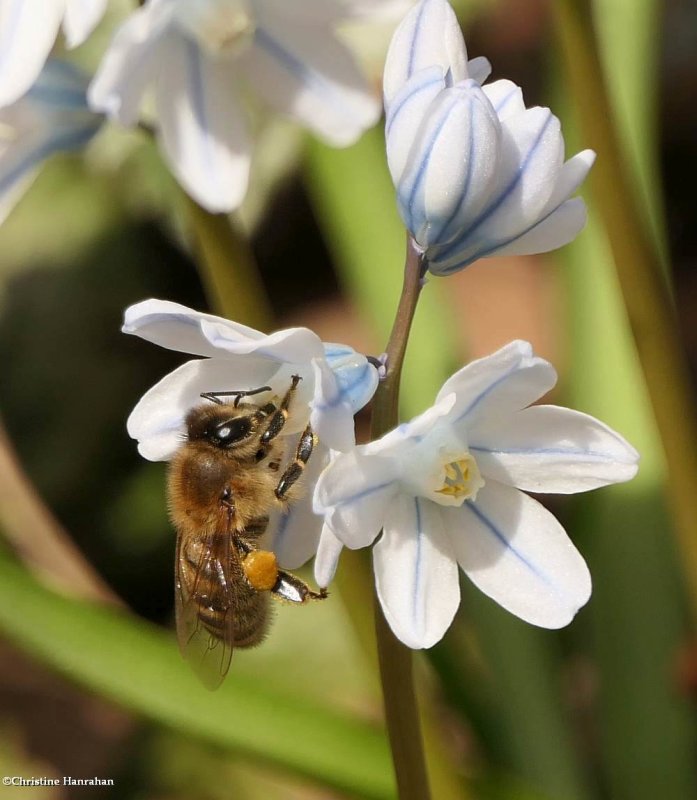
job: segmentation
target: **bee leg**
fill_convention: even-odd
[[[288,417],[288,409],[291,401],[301,377],[297,375],[292,375],[291,385],[282,400],[280,405],[273,414],[266,429],[262,435],[260,441],[262,448],[265,448],[272,440],[278,436],[283,428]]]
[[[285,470],[281,476],[275,491],[276,497],[280,500],[284,500],[289,490],[297,481],[300,477],[313,451],[316,441],[316,437],[310,425],[308,425],[301,436],[296,451],[295,459]]]
[[[272,590],[278,582],[278,577],[279,573],[275,554],[271,551],[251,549],[246,555],[241,562],[246,579],[251,586],[258,591]]]
[[[324,599],[329,595],[325,588],[317,592],[312,591],[307,584],[292,574],[279,569],[277,581],[271,591],[276,597],[282,600],[301,604],[311,600],[317,600]]]

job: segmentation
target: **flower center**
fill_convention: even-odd
[[[175,17],[181,28],[188,34],[192,34],[200,45],[212,55],[237,55],[252,43],[256,27],[256,22],[248,0],[180,0],[176,7]]]
[[[405,461],[403,479],[415,495],[427,498],[440,505],[458,507],[468,500],[474,500],[478,492],[485,484],[474,456],[469,452],[466,442],[459,433],[450,426],[436,424],[417,444],[410,458]]]
[[[444,464],[445,479],[441,488],[436,490],[437,493],[460,500],[464,500],[476,496],[478,489],[482,487],[484,483],[475,460],[469,453],[460,458]]]

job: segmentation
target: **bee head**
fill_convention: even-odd
[[[254,436],[257,428],[255,414],[241,407],[236,408],[231,405],[224,404],[218,406],[193,409],[186,418],[188,440],[208,443],[218,449],[225,450],[231,449],[246,442]]]

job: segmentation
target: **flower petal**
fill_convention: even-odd
[[[470,78],[474,80],[481,85],[485,82],[490,75],[492,70],[492,65],[486,57],[479,56],[469,60],[467,64],[467,72]]]
[[[324,353],[322,341],[311,330],[304,328],[286,329],[267,335],[245,325],[213,315],[196,311],[174,302],[151,299],[133,305],[126,310],[122,332],[133,334],[166,348],[195,355],[224,357],[236,355],[245,356],[253,355],[279,363],[296,364],[305,377],[311,375],[310,360]]]
[[[363,355],[358,353],[349,346],[333,343],[324,343],[325,357],[337,380],[338,388],[343,400],[354,414],[363,408],[372,398],[377,388],[379,381],[378,369]]]
[[[329,448],[320,444],[315,449],[302,475],[302,485],[293,490],[297,498],[292,500],[287,509],[274,514],[263,540],[263,548],[272,550],[276,555],[281,566],[288,569],[295,569],[306,563],[317,551],[323,524],[323,519],[312,511],[312,490],[319,476],[329,461]],[[288,451],[295,445],[297,441],[288,439]],[[282,470],[288,462],[289,451]]]
[[[452,392],[438,398],[436,403],[421,414],[407,422],[402,423],[379,439],[359,447],[360,452],[370,455],[377,455],[394,459],[399,462],[412,446],[420,441],[437,426],[440,421],[448,417],[456,403],[456,395]]]
[[[213,392],[217,390],[255,388],[267,384],[272,378],[276,366],[269,362],[249,358],[233,363],[225,359],[204,359],[189,361],[166,376],[148,391],[137,404],[128,419],[127,428],[129,435],[139,441],[138,450],[143,457],[152,461],[169,460],[182,445],[185,435],[185,417],[192,408],[206,402],[199,396],[204,392]]]
[[[559,628],[567,625],[591,595],[591,580],[586,564],[557,520],[539,503],[516,489],[490,481],[478,493],[476,502],[467,501],[461,508],[442,508],[443,518],[460,566],[478,588],[506,609],[527,622],[546,628]]]
[[[391,505],[382,536],[373,549],[373,556],[377,593],[386,618],[396,636],[410,648],[429,648],[440,640],[451,623],[460,601],[458,572],[450,537],[445,529],[440,507],[429,501],[400,494]]]
[[[239,206],[247,190],[252,145],[247,132],[245,116],[234,89],[234,72],[227,61],[209,58],[194,42],[183,36],[172,36],[163,54],[158,79],[155,86],[160,139],[170,165],[187,192],[206,209],[213,212],[228,212]]]
[[[494,424],[527,406],[541,397],[555,385],[557,375],[551,364],[533,354],[532,347],[528,342],[516,340],[490,355],[471,362],[448,379],[437,395],[436,402],[452,394],[457,394],[457,400],[449,414],[451,424],[468,432],[465,438],[470,439],[479,426],[485,425],[490,421]]]
[[[369,22],[397,19],[405,14],[413,3],[413,0],[305,0],[301,3],[290,4],[287,0],[254,0],[255,9],[261,9],[266,14],[272,14],[277,17],[300,20],[307,25],[319,22],[324,23],[338,23],[343,20],[355,20]]]
[[[561,203],[577,191],[595,162],[596,155],[594,151],[587,149],[576,154],[564,163],[560,170],[556,180],[555,186],[546,207],[546,211],[558,208]]]
[[[221,356],[221,348],[216,346],[202,333],[201,328],[204,322],[222,326],[232,325],[239,338],[247,337],[252,340],[263,338],[263,334],[245,326],[229,322],[223,318],[193,310],[174,302],[150,299],[133,305],[126,309],[122,330],[124,333],[133,334],[168,349],[201,356]]]
[[[590,490],[606,485],[629,480],[636,474],[639,455],[621,436],[595,418],[580,412],[554,406],[534,406],[518,412],[507,419],[492,420],[486,428],[479,428],[469,446],[483,475],[527,491],[549,493],[572,493]]]
[[[420,128],[425,121],[427,111],[434,100],[446,85],[441,68],[437,66],[419,71],[397,92],[387,112],[385,130],[388,164],[393,180],[397,186],[402,178]]]
[[[499,121],[489,101],[475,81],[467,80],[456,86],[442,91],[431,105],[411,151],[409,163],[398,186],[398,200],[402,217],[418,244],[425,248],[448,240],[478,216],[489,199],[492,189],[492,181],[497,173],[501,132]]]
[[[501,154],[496,188],[492,192],[490,200],[480,214],[455,237],[452,242],[429,253],[429,268],[435,274],[448,274],[481,257],[492,254],[539,222],[552,195],[562,166],[564,149],[559,121],[547,108],[533,108],[502,120]]]
[[[497,114],[501,121],[513,115],[525,112],[525,106],[521,88],[511,81],[506,79],[502,79],[482,87],[483,91],[489,99]]]
[[[31,101],[55,112],[60,111],[73,111],[88,112],[86,93],[89,80],[89,75],[70,62],[54,58],[49,58],[38,78],[25,97]],[[8,108],[5,113],[9,112]]]
[[[294,328],[284,329],[267,335],[235,322],[205,315],[201,322],[201,329],[205,337],[217,350],[218,354],[227,353],[239,355],[253,354],[282,363],[305,365],[307,369],[312,358],[323,356],[324,350],[321,340],[314,332],[306,328]]]
[[[572,241],[585,226],[587,219],[587,210],[584,200],[580,198],[574,198],[564,202],[540,222],[531,227],[528,231],[512,238],[509,243],[497,245],[493,252],[482,255],[494,254],[499,255],[528,255],[548,252],[563,246]]]
[[[449,73],[454,84],[467,78],[467,53],[463,37],[454,11],[446,0],[422,0],[406,16],[395,31],[388,52],[384,72],[384,98],[388,110],[393,99],[407,81],[419,70],[434,66],[440,66],[443,75]]]
[[[554,189],[542,213],[541,219],[525,231],[515,234],[508,243],[501,242],[494,247],[497,255],[513,254],[522,255],[547,252],[571,242],[586,224],[587,213],[584,201],[579,198],[568,200],[571,195],[575,193],[585,178],[595,159],[595,153],[591,150],[585,150],[575,155],[563,165],[557,177]]]
[[[323,525],[314,565],[314,575],[317,585],[323,588],[327,587],[333,579],[337,568],[340,555],[343,549],[343,545],[339,539],[334,535],[327,524]]]
[[[6,126],[13,135],[0,138],[0,222],[4,219],[33,180],[41,163],[53,153],[78,150],[87,144],[100,128],[102,118],[88,111],[85,98],[86,76],[78,69],[68,63],[49,59],[37,80],[25,95],[15,103],[0,110],[0,127]]]
[[[46,2],[46,0],[0,0],[0,107],[14,102],[26,92],[37,78],[51,50],[57,35],[63,12],[63,8],[61,2]]]
[[[255,34],[254,47],[240,56],[239,62],[255,92],[274,108],[298,120],[332,145],[341,147],[354,143],[364,131],[376,123],[380,114],[380,104],[348,49],[341,44],[329,28],[321,25],[307,25],[296,19],[285,19],[269,14],[261,18]]]
[[[326,361],[322,359],[314,359],[312,363],[314,372],[315,392],[311,405],[311,424],[319,439],[335,450],[344,451],[350,450],[355,443],[355,437],[353,413],[350,407],[344,400],[338,386],[336,378]]]
[[[399,472],[399,464],[392,459],[365,455],[355,448],[352,452],[337,454],[321,475],[315,487],[313,505],[315,513],[325,515],[325,520],[335,535],[347,546],[353,549],[367,546],[375,539],[383,525],[390,501],[397,490],[396,480]]]
[[[564,144],[559,121],[548,108],[535,107],[516,115],[505,117],[502,121],[502,166],[500,178],[500,193],[478,223],[478,234],[483,237],[505,239],[537,220],[553,192],[563,164]]]
[[[21,140],[13,142],[7,149],[0,148],[0,223],[4,220],[35,178],[39,167],[53,153],[77,150],[86,145],[95,136],[100,123],[96,116],[85,114],[80,118],[76,117],[71,125],[62,124],[24,136]]]
[[[88,100],[91,107],[128,126],[135,124],[138,120],[141,101],[147,85],[157,79],[160,64],[169,44],[168,28],[172,8],[171,4],[151,3],[131,13],[115,34],[101,62],[88,91]]]
[[[86,40],[103,16],[107,5],[107,0],[66,0],[65,7],[65,15],[63,21],[63,27],[68,47],[73,48],[78,46]]]
[[[314,397],[311,403],[311,424],[319,439],[335,450],[345,451],[351,449],[355,443],[354,415],[370,398],[377,387],[378,379],[377,370],[364,358],[350,348],[334,345],[329,350],[327,359],[313,359],[313,366],[315,377],[315,386]]]

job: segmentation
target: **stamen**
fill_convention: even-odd
[[[441,488],[434,491],[442,496],[459,500],[474,498],[477,492],[484,484],[475,461],[471,455],[467,454],[461,458],[444,464],[444,482]]]

